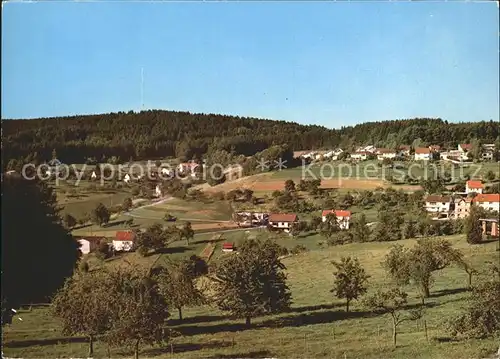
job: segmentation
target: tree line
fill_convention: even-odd
[[[211,152],[222,150],[235,155],[251,156],[274,145],[285,144],[292,150],[320,149],[340,146],[351,152],[357,144],[371,144],[382,147],[395,148],[401,144],[425,143],[454,147],[460,142],[469,142],[476,138],[486,142],[495,142],[499,135],[498,124],[492,121],[453,123],[437,118],[421,118],[367,123],[335,129],[314,125],[303,125],[291,122],[211,114],[194,114],[184,112],[150,110],[137,113],[131,111],[105,114],[3,121],[3,164],[13,160],[33,163],[50,160],[55,149],[60,160],[67,163],[79,163],[111,160],[115,163],[144,159],[174,157],[184,160],[198,159]]]

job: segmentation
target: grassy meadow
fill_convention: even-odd
[[[435,273],[435,282],[431,290],[431,297],[426,302],[425,319],[428,330],[429,340],[425,337],[423,322],[404,322],[399,329],[397,348],[392,347],[390,318],[386,315],[375,315],[366,311],[358,302],[354,302],[350,313],[345,313],[344,302],[337,299],[331,294],[333,267],[330,262],[344,256],[357,256],[370,276],[369,292],[388,287],[390,283],[379,263],[394,243],[357,243],[324,248],[317,245],[319,238],[311,236],[295,240],[291,238],[282,239],[282,244],[289,246],[302,242],[309,242],[310,251],[283,259],[293,299],[292,309],[286,313],[253,319],[252,328],[245,328],[243,320],[230,318],[216,308],[209,306],[184,309],[184,322],[179,323],[175,310],[169,325],[181,334],[172,340],[170,345],[142,348],[141,357],[174,358],[227,358],[250,357],[303,358],[450,358],[457,359],[486,358],[498,349],[498,338],[455,341],[450,339],[445,329],[446,321],[460,311],[468,294],[465,288],[467,277],[466,273],[454,266]],[[19,311],[21,321],[15,318],[12,325],[4,329],[3,344],[4,355],[10,357],[84,357],[87,352],[86,339],[82,337],[66,338],[60,332],[57,320],[50,315],[46,307]],[[497,243],[486,243],[470,247],[462,235],[445,237],[462,251],[477,269],[484,269],[487,261],[498,261]],[[201,250],[210,238],[210,234],[197,234],[187,250],[170,254],[166,253],[145,258],[143,263],[136,262],[132,257],[137,254],[127,254],[131,265],[159,265],[170,257],[186,255]],[[95,346],[95,357],[132,357],[132,352],[126,348],[109,348],[99,341]],[[408,286],[409,308],[418,305],[417,292]],[[244,240],[240,233],[225,233],[225,240]],[[405,240],[397,242],[404,245],[412,245],[415,240]],[[233,254],[221,254],[219,245],[216,251],[217,256]],[[172,248],[180,247],[183,243],[173,243]]]

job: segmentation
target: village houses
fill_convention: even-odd
[[[294,223],[298,222],[298,216],[295,214],[270,214],[269,217],[269,225],[277,229],[281,229],[288,233],[291,229]]]
[[[458,150],[463,153],[466,153],[472,150],[472,144],[459,144],[458,146]]]
[[[341,230],[342,229],[349,229],[351,217],[351,212],[346,210],[323,210],[322,213],[322,220],[324,223],[327,219],[328,214],[335,214],[336,218],[337,218],[337,222]]]

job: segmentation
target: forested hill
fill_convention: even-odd
[[[212,149],[223,149],[238,154],[251,155],[275,144],[286,144],[293,150],[317,149],[338,146],[350,148],[358,144],[374,144],[380,146],[391,147],[401,144],[410,144],[418,138],[427,143],[455,146],[458,142],[468,142],[475,137],[487,141],[495,141],[499,135],[499,124],[493,121],[455,124],[437,119],[417,119],[367,123],[335,130],[313,125],[302,125],[290,122],[210,114],[193,114],[186,112],[160,111],[145,111],[138,113],[119,113],[24,120],[2,120],[3,142],[3,163],[12,159],[24,160],[35,158],[42,161],[51,158],[52,150],[56,149],[58,158],[63,161],[77,163],[91,157],[97,158],[119,156],[122,160],[160,158],[171,156],[189,159],[195,156],[200,157]]]

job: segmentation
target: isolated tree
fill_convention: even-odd
[[[67,213],[64,217],[64,223],[66,227],[66,228],[70,229],[74,227],[77,223],[76,219],[71,214]]]
[[[193,269],[191,260],[187,259],[179,262],[170,263],[166,268],[161,268],[156,275],[156,279],[159,287],[159,291],[165,298],[169,306],[178,310],[179,319],[182,320],[182,307],[200,305],[204,303],[205,299],[201,292],[197,287],[194,281],[196,277]]]
[[[190,239],[193,239],[194,235],[194,231],[190,222],[188,221],[187,221],[182,228],[180,232],[181,238],[182,240],[182,238],[186,239],[186,243],[189,247],[189,243]]]
[[[468,306],[465,311],[452,320],[450,324],[449,329],[452,335],[467,338],[483,338],[500,334],[500,274],[499,267],[494,266],[487,275],[483,277],[480,283],[474,287],[468,300]]]
[[[113,299],[107,303],[112,314],[112,324],[104,338],[109,344],[118,346],[129,345],[133,347],[135,359],[139,358],[139,349],[141,344],[160,344],[167,340],[170,333],[165,327],[166,322],[170,315],[168,305],[164,296],[160,293],[157,282],[150,276],[149,272],[135,268],[121,268],[110,273],[111,280],[108,291],[113,294]]]
[[[352,227],[354,240],[361,242],[365,242],[369,241],[371,232],[366,220],[366,216],[362,213],[354,222]]]
[[[1,313],[8,315],[2,319],[2,324],[10,320],[11,308],[17,309],[19,305],[24,303],[43,302],[64,284],[65,279],[72,275],[80,255],[79,244],[68,232],[61,222],[55,194],[52,188],[42,181],[36,180],[27,180],[19,176],[4,176],[2,180],[2,282],[1,298],[3,304],[9,309]],[[44,240],[39,240],[42,235]]]
[[[109,329],[111,325],[111,319],[112,313],[109,311],[108,304],[114,300],[110,287],[109,277],[105,271],[98,271],[77,273],[73,278],[68,279],[64,285],[56,294],[53,299],[51,306],[52,313],[62,322],[62,331],[64,335],[72,335],[82,334],[88,336],[89,340],[89,357],[93,357],[93,346],[95,337],[106,333]]]
[[[133,203],[132,204],[132,199],[130,197],[126,197],[128,198],[125,198],[122,205],[122,209],[124,212],[128,212],[132,207]]]
[[[369,277],[359,262],[357,258],[347,257],[342,257],[340,262],[332,262],[336,269],[334,273],[334,285],[331,291],[340,299],[346,299],[346,312],[349,312],[349,305],[352,300],[358,299],[361,295],[365,294],[367,289],[366,285]]]
[[[151,250],[155,251],[162,248],[166,247],[169,243],[167,234],[164,230],[161,224],[156,223],[150,226],[143,232],[138,232],[137,235],[136,245],[138,253],[144,256],[148,254]]]
[[[227,257],[217,264],[215,271],[215,302],[221,310],[230,312],[237,317],[245,318],[247,326],[251,325],[251,319],[259,315],[280,312],[289,308],[292,296],[286,283],[285,267],[278,258],[282,251],[279,245],[270,240],[263,241],[251,239],[244,242],[239,249],[238,255]]]
[[[459,258],[456,262],[457,266],[460,268],[465,271],[468,276],[467,279],[467,288],[470,289],[472,288],[472,281],[473,275],[477,274],[478,272],[472,265],[472,264],[463,258]]]
[[[393,345],[397,346],[397,328],[402,322],[410,320],[418,320],[421,316],[421,312],[418,310],[407,312],[402,311],[407,303],[407,294],[398,288],[385,291],[378,291],[371,296],[365,299],[364,304],[373,311],[390,314],[392,319],[393,332],[392,336],[393,340]]]
[[[320,228],[320,234],[325,237],[327,238],[331,238],[336,232],[340,231],[340,229],[337,218],[335,214],[336,213],[328,213],[326,217],[324,222],[321,223]]]
[[[400,245],[394,246],[385,258],[383,265],[389,274],[398,284],[405,285],[412,283],[418,288],[422,296],[422,300],[430,296],[430,288],[433,281],[433,273],[446,267],[452,263],[460,261],[462,257],[462,253],[452,247],[450,242],[440,239],[434,239],[424,238],[419,240],[415,246],[411,248],[406,248]]]
[[[92,212],[91,214],[92,218],[92,222],[101,226],[108,223],[110,218],[110,213],[108,209],[101,203],[99,203]]]
[[[470,210],[469,215],[465,220],[465,231],[467,242],[471,244],[476,244],[482,242],[482,229],[481,224],[479,220],[481,217],[482,212],[480,208],[475,205],[472,205]]]
[[[296,188],[295,183],[293,180],[289,179],[285,181],[285,183],[284,188],[286,192],[291,192],[295,191]]]

